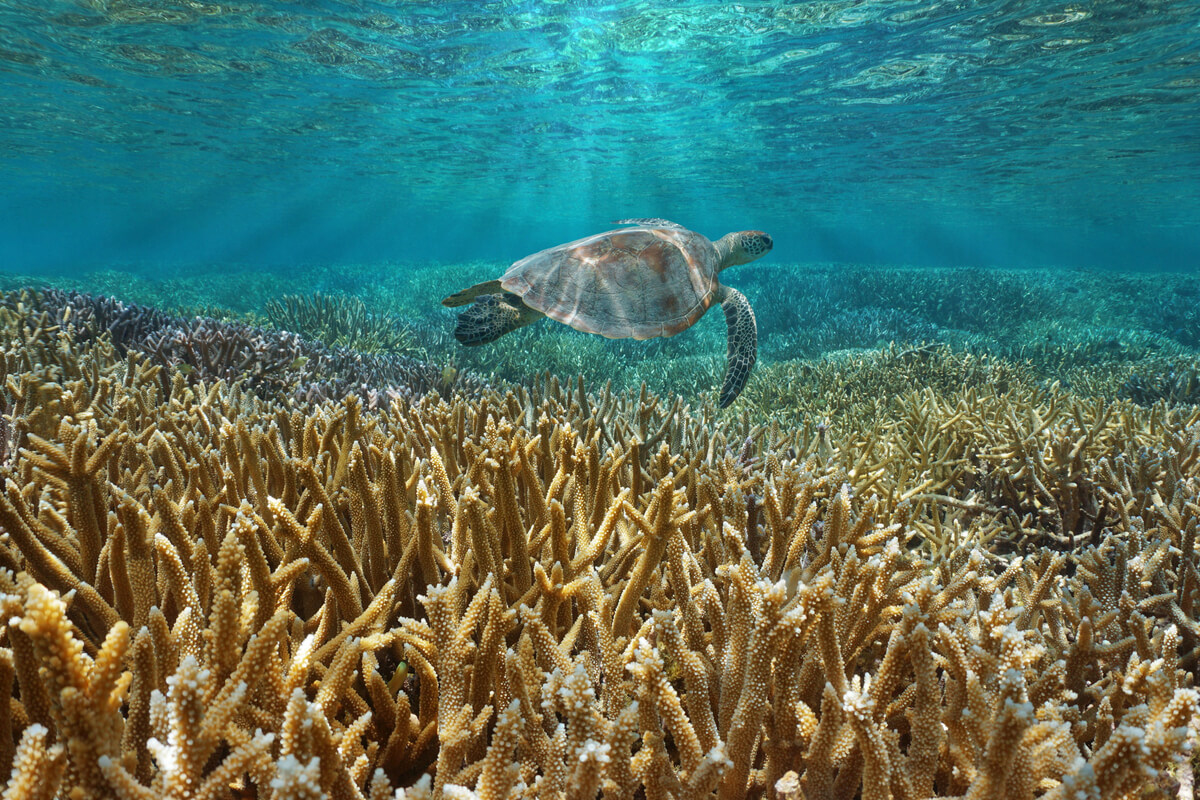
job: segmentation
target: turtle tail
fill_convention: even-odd
[[[542,315],[524,304],[517,296],[510,294],[491,294],[478,297],[472,306],[459,314],[454,333],[456,339],[465,346],[473,346],[491,343],[507,333],[529,324],[539,319]]]

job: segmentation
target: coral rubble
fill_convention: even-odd
[[[0,520],[0,766],[6,798],[47,797],[618,798],[1133,798],[1169,786],[1199,712],[1194,682],[1200,650],[1200,412],[1071,397],[1056,390],[973,386],[905,393],[888,417],[849,414],[843,427],[788,428],[727,418],[646,392],[586,392],[582,381],[455,393],[400,392],[371,407],[359,394],[332,389],[300,407],[248,378],[179,367],[159,349],[124,347],[115,322],[72,324],[63,308],[29,296],[6,303]],[[894,359],[930,359],[951,368],[937,353],[900,351]]]

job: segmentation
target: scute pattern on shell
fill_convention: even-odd
[[[513,264],[502,278],[502,288],[521,296],[525,303],[550,317],[583,332],[614,338],[644,339],[673,336],[694,324],[713,303],[718,285],[717,255],[714,245],[705,237],[692,231],[663,228],[628,228],[602,233],[536,253]]]

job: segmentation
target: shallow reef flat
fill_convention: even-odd
[[[785,264],[757,262],[730,274],[731,283],[748,296],[758,318],[759,362],[733,412],[776,417],[787,426],[827,417],[837,425],[845,414],[862,408],[860,393],[870,391],[883,403],[913,385],[992,385],[1043,387],[1056,383],[1070,393],[1151,404],[1160,399],[1172,404],[1200,403],[1200,275],[1180,272],[1128,272],[1042,269],[902,268],[830,263]],[[464,349],[452,337],[455,313],[439,303],[450,290],[498,275],[506,264],[482,262],[312,265],[277,272],[232,266],[174,271],[159,264],[51,278],[0,275],[0,291],[36,286],[101,295],[186,317],[205,316],[296,333],[303,338],[367,353],[400,352],[446,368],[529,385],[547,371],[564,379],[582,374],[589,386],[638,390],[643,383],[656,394],[683,394],[694,406],[706,401],[723,375],[726,328],[720,314],[710,313],[678,337],[640,342],[604,339],[546,321],[521,329],[492,344]]]
[[[1188,342],[1120,333],[1119,349],[1051,338],[1004,339],[1042,319],[1038,296],[1019,314],[998,303],[977,322],[961,319],[932,339],[765,360],[738,407],[718,413],[707,384],[692,397],[586,379],[568,369],[514,380],[435,353],[375,354],[269,327],[267,316],[199,317],[54,289],[0,296],[0,371],[5,385],[0,453],[0,774],[11,775],[3,798],[721,798],[1168,798],[1190,793],[1200,716],[1195,680],[1200,659],[1200,410],[1183,397],[1129,394],[1126,370],[1195,359]],[[687,347],[712,350],[702,330]]]

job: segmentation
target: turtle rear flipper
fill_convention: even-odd
[[[721,300],[728,327],[727,368],[720,395],[719,406],[724,409],[733,402],[744,387],[756,360],[757,338],[756,320],[748,299],[739,291],[730,287],[722,287],[724,291]]]
[[[480,283],[444,298],[442,304],[448,307],[456,307],[464,305],[481,296],[503,292],[500,280],[493,280]]]
[[[518,296],[507,293],[486,295],[477,298],[474,305],[459,314],[454,333],[455,337],[460,343],[470,346],[486,344],[496,340],[505,334],[536,321],[544,315],[524,304]]]

